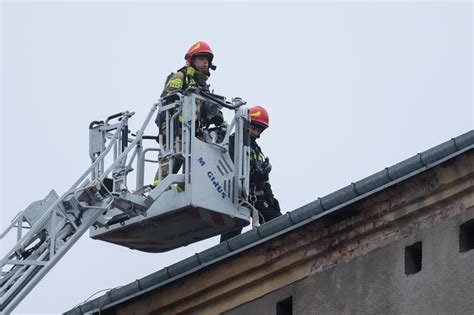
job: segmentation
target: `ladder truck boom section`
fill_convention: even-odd
[[[249,121],[248,110],[240,98],[234,98],[229,103],[224,97],[190,88],[185,91],[169,95],[153,105],[141,127],[136,133],[130,133],[128,122],[135,113],[126,111],[110,116],[104,121],[93,121],[89,126],[89,153],[92,164],[61,197],[53,189],[44,199],[34,202],[18,214],[0,236],[0,240],[16,238],[16,243],[1,259],[0,288],[0,314],[9,314],[88,229],[92,238],[147,252],[164,252],[248,225],[256,210],[248,203],[250,150],[248,129]],[[166,134],[159,135],[158,146],[144,147],[145,141],[158,137],[143,134],[156,111],[164,120]],[[216,125],[201,122],[205,109],[213,113],[219,112],[225,108],[235,112],[232,121]],[[159,182],[155,185],[145,185],[145,166],[151,166],[146,172],[160,171],[165,163],[169,167],[169,175],[158,172]],[[181,170],[173,172],[173,163],[178,160],[182,161]],[[135,171],[135,181],[129,177]],[[230,138],[235,142],[229,147]]]

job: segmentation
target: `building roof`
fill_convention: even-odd
[[[277,218],[258,227],[194,255],[140,279],[119,288],[113,289],[106,294],[72,309],[64,314],[81,314],[96,311],[103,310],[163,286],[241,252],[314,221],[324,216],[343,215],[350,209],[349,205],[427,170],[474,148],[474,129],[468,132],[387,168],[338,190]]]

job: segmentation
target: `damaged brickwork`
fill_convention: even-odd
[[[311,269],[311,273],[321,272],[338,264],[350,261],[356,257],[367,254],[375,249],[439,223],[447,218],[458,215],[466,210],[466,205],[456,199],[452,199],[430,202],[428,197],[437,195],[443,190],[449,190],[453,183],[440,181],[443,174],[439,171],[457,163],[450,162],[448,166],[444,166],[421,174],[414,179],[399,184],[351,206],[350,212],[355,214],[336,223],[332,218],[323,218],[314,224],[270,244],[262,249],[262,253],[266,256],[269,261],[276,259],[297,249],[306,248],[304,257],[312,257],[313,261]],[[472,162],[469,169],[469,159],[473,154],[469,154],[465,160],[465,169],[460,173],[461,178],[452,178],[455,184],[464,181],[469,187],[462,193],[468,195],[473,193],[473,177]]]

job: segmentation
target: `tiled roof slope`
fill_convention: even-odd
[[[336,214],[346,206],[426,170],[474,148],[474,129],[468,132],[414,156],[336,191],[275,219],[247,232],[194,255],[145,277],[122,287],[112,290],[100,297],[76,307],[64,314],[80,314],[106,308],[117,304],[157,288],[245,250],[302,226],[323,216]]]

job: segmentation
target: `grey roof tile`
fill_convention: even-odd
[[[421,168],[425,165],[421,162],[419,154],[409,158],[399,163],[394,165],[387,168],[386,167],[387,176],[392,180],[394,180]]]
[[[261,239],[256,229],[251,229],[253,230],[248,231],[245,233],[232,238],[228,240],[227,241],[230,248],[230,249],[234,251],[241,248],[253,243]]]
[[[142,290],[144,289],[140,287],[138,280],[128,284],[122,287],[110,290],[107,295],[110,301],[117,301]]]
[[[206,263],[214,260],[220,257],[222,257],[230,253],[231,251],[228,245],[228,243],[224,242],[222,242],[222,243],[198,253],[199,258],[202,263]]]
[[[256,229],[261,238],[265,238],[266,237],[274,234],[291,226],[292,224],[289,218],[289,215],[283,215],[281,216],[276,218],[260,226]]]
[[[358,196],[355,189],[354,185],[349,185],[330,194],[322,198],[321,199],[322,205],[324,209],[329,209],[352,199]]]
[[[146,276],[143,278],[139,279],[140,283],[140,286],[145,289],[151,287],[158,282],[163,282],[171,278],[169,274],[168,273],[168,269],[162,269],[158,271]]]
[[[295,224],[303,221],[308,219],[317,214],[322,212],[324,210],[321,206],[319,201],[318,200],[310,203],[290,212],[289,217],[290,215],[290,220]]]
[[[474,143],[474,130],[472,130],[468,132],[457,137],[452,139],[455,143],[456,146],[458,150],[460,150]]]
[[[388,175],[385,169],[382,171],[378,172],[368,177],[358,181],[354,183],[354,188],[357,194],[360,195],[364,194],[390,182],[391,180]]]
[[[453,140],[450,140],[439,145],[420,154],[423,163],[427,165],[435,162],[457,151],[456,148],[455,144]]]
[[[193,255],[183,260],[168,267],[168,272],[171,277],[174,277],[192,269],[200,265],[200,262],[197,255]]]

